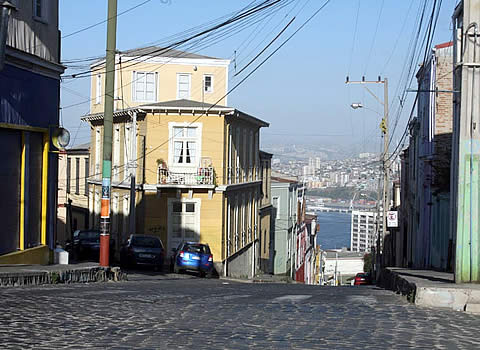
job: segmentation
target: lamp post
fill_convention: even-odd
[[[389,171],[388,148],[389,141],[388,118],[389,111],[388,108],[388,78],[383,79],[379,76],[377,81],[366,81],[364,76],[361,81],[350,81],[348,76],[346,80],[346,84],[356,83],[357,84],[362,84],[367,91],[381,104],[384,106],[384,112],[382,121],[380,125],[384,140],[384,148],[382,157],[383,169],[383,191],[382,202],[383,206],[382,211],[382,232],[381,236],[379,235],[377,242],[377,252],[382,255],[383,251],[383,245],[384,239],[387,233],[387,214],[389,203]],[[368,84],[384,84],[384,97],[383,102],[366,86]],[[352,103],[351,105],[352,109],[365,108],[362,103]],[[382,260],[385,261],[384,257]]]

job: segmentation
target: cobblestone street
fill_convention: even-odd
[[[136,348],[165,349],[188,348],[217,349],[269,348],[328,349],[337,348],[402,349],[406,348],[471,349],[479,347],[480,317],[464,313],[420,308],[408,303],[393,293],[374,287],[323,287],[294,284],[262,284],[240,283],[215,279],[198,279],[190,276],[131,274],[128,282],[62,285],[26,288],[10,288],[0,289],[1,324],[0,339],[3,348],[30,348],[43,349],[66,348],[114,348],[119,349]]]

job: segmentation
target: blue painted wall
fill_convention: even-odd
[[[47,77],[6,64],[4,68],[0,73],[0,122],[5,123],[45,128],[49,126],[58,125],[59,87],[59,80]]]

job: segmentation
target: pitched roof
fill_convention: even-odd
[[[74,150],[88,150],[90,147],[90,142],[89,142],[87,143],[86,143],[75,145],[67,149],[67,151]]]
[[[272,182],[289,183],[294,183],[292,184],[298,183],[298,180],[296,180],[292,178],[288,178],[282,177],[272,176],[271,179]]]
[[[173,58],[183,58],[206,59],[218,59],[218,58],[202,55],[197,54],[179,50],[154,46],[147,46],[140,48],[132,49],[124,51],[121,51],[121,54],[128,57],[145,56],[166,57]]]

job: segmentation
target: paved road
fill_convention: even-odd
[[[30,288],[0,288],[0,341],[2,349],[107,348],[125,349],[132,348],[167,349],[187,348],[192,349],[245,349],[249,348],[272,349],[348,349],[352,348],[385,349],[423,348],[428,349],[480,349],[480,317],[463,313],[422,308],[409,304],[393,293],[373,287],[323,287],[292,284],[254,284],[193,278],[189,276],[136,274],[130,276],[129,282],[47,286]]]

